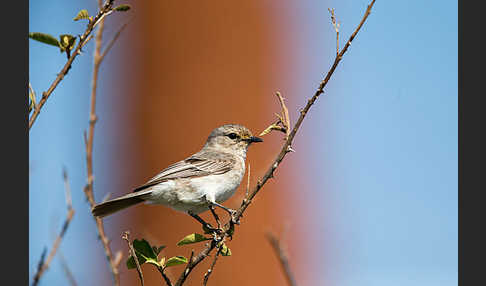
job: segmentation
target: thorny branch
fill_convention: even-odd
[[[61,231],[54,241],[53,246],[46,260],[44,262],[45,250],[43,253],[40,260],[39,265],[37,272],[34,276],[32,285],[37,285],[40,279],[43,274],[48,268],[57,251],[62,240],[66,232],[73,217],[75,212],[72,206],[71,198],[70,189],[68,181],[67,172],[63,169],[63,177],[66,191],[66,195],[67,209],[68,211],[66,219],[63,224]]]
[[[291,145],[302,123],[308,112],[317,99],[324,91],[324,89],[334,72],[346,51],[368,17],[375,2],[375,0],[371,0],[373,1],[368,5],[364,15],[361,21],[346,43],[343,49],[338,53],[337,53],[333,63],[325,78],[322,80],[314,94],[308,101],[304,108],[300,112],[300,116],[282,146],[281,150],[264,175],[257,183],[248,197],[244,199],[240,207],[236,212],[235,218],[237,222],[251,203],[253,198],[255,197],[267,181],[272,178],[274,172],[287,154],[292,151]],[[190,259],[175,285],[179,286],[183,284],[193,268],[197,266],[201,261],[205,259],[216,246],[216,241],[213,240],[202,249],[200,253],[195,256],[192,253]],[[228,231],[232,225],[231,221],[224,225],[223,232],[219,238],[220,239],[229,236]],[[283,108],[285,106],[281,100],[282,106]]]
[[[130,255],[133,257],[136,265],[137,272],[138,272],[141,283],[142,286],[144,286],[144,280],[142,272],[138,259],[137,255],[132,243],[129,238],[129,232],[127,231],[126,230],[122,236],[122,239],[126,240],[128,245]]]
[[[266,236],[267,240],[268,240],[272,247],[279,260],[286,278],[289,286],[296,286],[297,284],[289,264],[287,255],[281,242],[275,235],[267,231]]]
[[[42,93],[42,97],[38,104],[36,105],[33,113],[29,120],[29,130],[30,130],[37,118],[42,108],[52,93],[58,85],[64,78],[67,74],[73,62],[77,56],[81,53],[81,49],[89,40],[91,38],[90,35],[93,30],[104,18],[104,17],[112,12],[112,7],[114,0],[108,0],[103,6],[100,4],[100,9],[96,16],[91,20],[89,22],[85,31],[79,38],[78,44],[62,69],[50,86],[47,91]]]

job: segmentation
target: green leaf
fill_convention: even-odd
[[[235,228],[234,224],[232,223],[230,223],[230,227],[228,231],[228,235],[231,236],[234,234]]]
[[[187,263],[188,261],[186,257],[182,256],[176,256],[169,258],[166,263],[165,267],[169,267],[181,264]]]
[[[85,9],[81,10],[80,10],[75,18],[72,19],[75,21],[77,21],[83,19],[89,19],[89,14],[87,10]]]
[[[126,264],[128,269],[134,269],[136,268],[136,264],[133,256],[131,256],[127,259]],[[141,256],[137,255],[138,260],[140,265],[144,264],[147,261]]]
[[[114,8],[113,10],[118,11],[124,12],[130,10],[131,6],[127,4],[123,4],[121,5],[120,5]]]
[[[152,246],[153,250],[158,257],[158,254],[167,246],[161,245],[163,246],[159,246],[158,249],[156,246]]]
[[[139,253],[143,255],[144,257],[154,259],[156,260],[157,259],[157,255],[154,251],[154,250],[150,245],[145,239],[140,239],[142,240],[135,239],[133,242],[133,246],[136,252],[137,252],[137,257]]]
[[[62,34],[61,36],[60,34],[60,39],[59,46],[62,52],[66,50],[70,50],[69,51],[73,49],[76,39],[77,38],[73,36],[68,34]]]
[[[193,234],[188,235],[178,242],[177,245],[180,246],[182,245],[195,243],[203,241],[212,239],[213,238],[208,238],[202,235],[197,233],[193,233]]]
[[[52,36],[48,34],[37,32],[30,32],[29,34],[29,38],[39,41],[43,43],[58,47],[60,46],[60,44],[58,40]]]
[[[223,243],[221,247],[222,247],[221,251],[221,255],[224,256],[230,256],[232,255],[231,250],[226,246],[227,245]]]
[[[144,239],[140,240],[135,239],[133,243],[133,246],[138,259],[140,265],[147,263],[153,264],[157,266],[161,266],[157,260],[157,255],[154,250],[152,246]],[[133,256],[130,256],[127,260],[126,264],[128,269],[131,269],[136,268],[135,260],[134,260]]]

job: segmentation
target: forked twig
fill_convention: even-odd
[[[57,251],[73,217],[75,212],[72,206],[70,189],[68,181],[67,172],[63,169],[63,176],[66,192],[66,196],[67,208],[68,212],[61,231],[54,241],[52,248],[46,260],[44,262],[45,253],[47,249],[45,249],[42,255],[40,260],[38,269],[33,279],[33,285],[37,285],[41,277],[48,268]]]
[[[213,271],[214,268],[217,261],[218,257],[222,250],[222,246],[221,245],[218,249],[218,250],[215,255],[214,259],[210,267],[206,273],[205,273],[203,282],[203,286],[206,286],[210,276]]]
[[[286,134],[286,135],[283,140],[287,140],[287,139],[290,134],[290,120],[288,110],[284,102],[284,98],[281,96],[280,92],[276,92],[276,95],[280,103],[281,107],[281,114],[275,114],[277,118],[277,120],[260,133],[259,136],[263,136],[269,133],[274,130],[280,131]]]

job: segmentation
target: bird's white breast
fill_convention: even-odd
[[[223,174],[188,178],[174,179],[156,185],[152,187],[152,193],[150,203],[165,205],[179,211],[186,212],[190,210],[196,214],[208,210],[207,200],[215,201],[221,203],[230,198],[235,192],[242,180],[245,170],[245,164],[244,159],[237,156],[238,160],[233,169]]]

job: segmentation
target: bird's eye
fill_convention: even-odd
[[[238,138],[238,135],[235,133],[231,133],[227,135],[230,139],[234,139]]]

